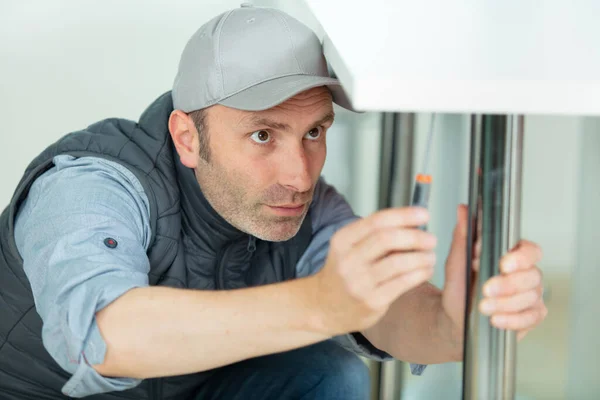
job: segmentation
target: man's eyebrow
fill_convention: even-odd
[[[285,123],[278,122],[268,118],[259,116],[255,116],[249,120],[249,126],[265,126],[275,130],[280,130],[287,131],[291,130],[291,126]]]
[[[329,122],[333,122],[335,118],[335,115],[333,111],[328,113],[325,116],[313,124],[313,126],[318,126]]]
[[[269,118],[262,116],[255,116],[249,120],[248,124],[251,126],[265,126],[275,130],[290,131],[291,127],[289,124],[275,121]],[[328,122],[333,122],[335,117],[334,112],[329,112],[324,116],[320,119],[312,124],[312,126],[318,126],[324,124]]]

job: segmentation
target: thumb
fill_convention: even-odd
[[[455,297],[465,294],[466,262],[468,223],[468,211],[466,205],[459,205],[457,211],[457,223],[454,230],[452,243],[446,263],[445,272],[445,285],[444,292],[449,292],[450,297]]]

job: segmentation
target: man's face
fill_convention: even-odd
[[[326,156],[326,132],[333,122],[333,111],[331,94],[325,87],[318,87],[304,92],[271,109],[257,112],[244,111],[216,105],[206,110],[206,121],[211,155],[209,162],[199,157],[195,173],[204,195],[215,210],[231,224],[240,230],[267,241],[283,241],[292,238],[298,231],[306,215],[313,196],[314,189],[323,167]]]

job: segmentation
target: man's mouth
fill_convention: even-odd
[[[271,207],[278,208],[291,208],[289,209],[299,208],[304,206],[304,203],[300,203],[302,204],[293,204],[275,205]]]
[[[266,206],[270,209],[276,214],[282,216],[294,216],[301,215],[304,211],[306,203],[300,204],[288,204],[273,206]]]

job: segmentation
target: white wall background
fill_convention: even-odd
[[[580,159],[578,185],[575,190],[578,196],[577,229],[575,251],[575,260],[572,283],[572,292],[569,323],[572,327],[569,342],[569,348],[567,376],[567,393],[570,399],[600,399],[600,385],[598,361],[600,357],[600,347],[598,343],[597,334],[600,329],[600,302],[598,298],[598,282],[600,282],[600,254],[598,250],[600,218],[598,207],[600,203],[600,180],[597,175],[600,170],[600,118],[585,118],[580,122],[581,136],[579,142]]]
[[[46,146],[67,132],[82,128],[102,118],[121,117],[136,119],[148,104],[171,87],[181,52],[189,37],[204,22],[226,9],[239,6],[240,1],[221,0],[133,1],[103,0],[29,0],[25,1],[0,1],[0,172],[0,208],[6,205],[26,165]],[[549,274],[569,275],[581,250],[575,239],[578,230],[577,211],[580,206],[579,183],[583,118],[531,116],[526,121],[522,235],[541,244],[545,252],[542,268]],[[379,118],[377,114],[353,115],[338,109],[339,117],[329,137],[329,156],[323,174],[346,195],[358,214],[367,215],[375,210],[378,186]],[[455,221],[455,205],[466,200],[468,162],[466,116],[447,115],[442,118],[433,152],[434,184],[432,198],[432,230],[440,236],[440,252],[445,254],[450,243],[450,234]],[[262,0],[254,3],[280,7],[310,26],[321,36],[322,31],[299,0]],[[597,260],[589,250],[579,261],[578,268],[596,268]],[[592,296],[593,283],[582,273],[576,283]],[[426,132],[429,116],[421,115],[418,120],[418,132]],[[585,349],[581,344],[570,365],[584,361]],[[587,298],[577,303],[582,305],[599,304],[596,300]],[[582,324],[587,331],[598,331],[598,325]],[[600,238],[590,227],[585,235]],[[591,146],[599,144],[588,137],[585,142]],[[417,142],[417,162],[423,146]],[[588,157],[593,157],[594,151],[587,147]],[[436,274],[436,282],[440,283],[444,276]],[[599,215],[597,210],[589,209],[590,215]],[[585,322],[596,314],[587,314]]]
[[[53,1],[32,0],[20,2],[0,2],[0,114],[3,126],[0,138],[0,169],[1,173],[0,208],[6,205],[26,166],[41,150],[64,134],[85,127],[98,120],[109,117],[137,119],[146,106],[162,93],[170,89],[177,70],[180,54],[188,39],[203,23],[220,13],[239,6],[242,1],[222,0],[179,0],[172,2],[153,0],[57,0]],[[353,197],[355,210],[360,216],[368,214],[376,208],[377,179],[371,179],[378,167],[375,158],[378,154],[377,115],[358,118],[338,107],[339,122],[329,136],[329,158],[324,170],[325,177],[339,185],[342,193]],[[284,1],[281,8],[302,21],[322,36],[318,25],[299,1]],[[340,160],[355,149],[362,149],[354,158],[352,170],[338,171],[335,160]],[[277,2],[267,0],[254,3],[265,6],[275,6]],[[348,137],[353,137],[357,147],[346,146]]]
[[[543,268],[547,274],[563,274],[571,272],[575,262],[575,244],[577,228],[577,213],[579,196],[580,154],[583,118],[556,116],[531,116],[526,118],[525,127],[525,135],[523,177],[522,232],[523,237],[539,241],[544,250]]]
[[[0,136],[0,169],[1,173],[0,204],[7,204],[14,188],[29,161],[49,144],[67,132],[83,128],[96,121],[108,117],[120,117],[137,119],[146,106],[162,93],[170,89],[177,70],[180,54],[188,39],[204,22],[227,9],[239,6],[240,2],[231,0],[126,1],[110,0],[33,0],[29,1],[0,1],[0,115],[2,123],[2,132]]]

